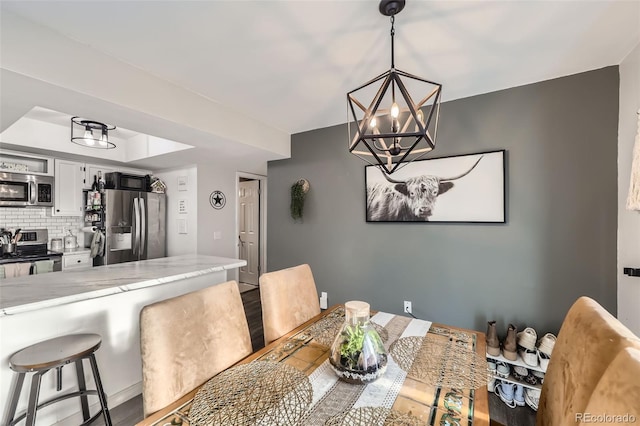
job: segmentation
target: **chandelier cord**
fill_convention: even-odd
[[[391,69],[395,68],[394,61],[394,41],[395,29],[394,27],[395,17],[393,14],[390,18],[391,24],[391,29],[390,33],[391,37]]]

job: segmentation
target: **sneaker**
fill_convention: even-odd
[[[499,381],[495,386],[495,392],[506,405],[510,408],[515,408],[516,404],[514,398],[514,394],[516,385],[507,382]]]
[[[508,378],[510,373],[510,366],[508,365],[504,362],[500,362],[496,363],[496,375],[499,377],[504,378]]]
[[[539,362],[542,369],[546,371],[550,360],[550,356],[545,353],[538,351],[537,353]]]
[[[517,328],[513,324],[509,324],[506,338],[505,339],[503,347],[503,354],[506,359],[512,361],[517,361],[517,351],[516,336]]]
[[[519,406],[523,406],[525,405],[524,392],[524,387],[521,385],[516,385],[514,395],[514,401],[515,405]]]
[[[538,350],[546,355],[551,356],[553,349],[557,339],[556,336],[551,333],[547,333],[542,337],[538,343]]]
[[[497,335],[496,325],[496,321],[489,321],[488,324],[486,338],[486,343],[487,353],[492,356],[500,356],[500,348],[499,341]]]
[[[539,384],[543,384],[544,382],[544,378],[545,374],[544,372],[536,371],[532,371],[532,373],[536,378],[536,382]]]
[[[538,409],[539,400],[540,396],[540,390],[536,389],[531,389],[529,388],[525,390],[524,395],[525,403],[531,408],[535,411],[539,410]]]
[[[496,381],[497,381],[494,376],[492,378],[488,380],[487,387],[488,392],[493,392],[495,391]]]
[[[489,360],[487,361],[488,367],[487,366],[488,370],[491,374],[491,375],[494,376],[496,375],[496,370],[497,366],[495,361],[491,360]]]
[[[521,332],[517,333],[517,344],[523,348],[530,350],[535,352],[536,348],[537,333],[533,328],[527,327]]]
[[[535,349],[532,350],[528,349],[523,349],[520,351],[520,355],[524,363],[528,365],[533,367],[537,367],[538,365],[538,351]]]
[[[525,367],[519,366],[514,366],[513,369],[513,376],[515,379],[524,381],[529,374],[529,372]]]

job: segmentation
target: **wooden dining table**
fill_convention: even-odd
[[[372,313],[371,322],[380,334],[389,353],[388,369],[382,377],[368,384],[351,384],[338,379],[329,364],[330,345],[344,321],[344,305],[335,305],[211,379],[166,407],[141,421],[137,426],[166,426],[173,425],[192,426],[206,424],[194,413],[207,407],[202,401],[214,387],[217,379],[230,380],[221,376],[239,369],[249,370],[268,365],[260,361],[286,365],[289,370],[309,379],[305,386],[312,391],[307,398],[308,406],[303,407],[301,421],[271,422],[262,418],[257,424],[298,424],[302,425],[347,424],[372,424],[371,419],[386,416],[406,417],[401,424],[489,426],[488,392],[486,382],[490,376],[487,369],[484,333],[382,312]],[[235,409],[239,413],[250,409],[239,402]],[[242,413],[243,421],[237,424],[246,424],[247,414]],[[220,386],[234,386],[223,382]]]

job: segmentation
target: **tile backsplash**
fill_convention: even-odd
[[[34,229],[47,228],[49,239],[54,238],[60,238],[64,236],[67,229],[71,230],[73,234],[78,236],[78,240],[82,246],[83,237],[83,233],[79,230],[84,226],[83,217],[65,216],[52,216],[52,208],[14,208],[0,207],[0,228],[11,228]]]

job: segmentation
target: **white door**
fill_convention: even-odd
[[[259,222],[260,212],[259,180],[251,180],[239,182],[239,221],[239,239],[238,243],[240,248],[240,258],[247,261],[247,265],[239,269],[239,278],[240,282],[257,285],[260,272],[259,268],[260,262],[259,249],[260,245],[259,238],[260,220]]]

